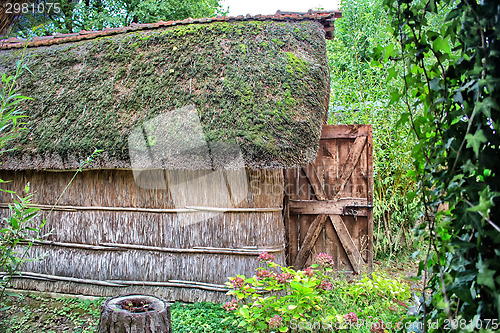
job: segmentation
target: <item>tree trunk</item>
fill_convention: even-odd
[[[155,296],[130,294],[132,295],[122,295],[111,298],[102,303],[99,327],[99,333],[129,333],[133,332],[142,333],[171,333],[171,320],[170,305],[164,300]]]

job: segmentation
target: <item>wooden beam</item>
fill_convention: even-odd
[[[331,139],[346,138],[350,138],[365,137],[371,134],[371,125],[344,125],[340,126],[336,125],[323,125],[321,135],[321,139]]]
[[[296,198],[295,182],[298,169],[287,169],[284,171],[285,183],[287,186],[285,186],[284,205],[284,218],[286,237],[286,260],[287,266],[293,266],[298,252],[299,233],[298,226],[298,215],[290,216],[290,207],[289,203],[291,198]],[[289,184],[292,186],[288,186]]]
[[[374,202],[373,195],[373,144],[371,128],[369,134],[367,141],[367,197],[370,202]],[[373,223],[374,225],[373,216],[373,211],[368,217],[367,224],[368,222],[368,242],[367,246],[368,254],[367,252],[368,269],[369,273],[373,273],[373,256],[374,252],[373,243]]]
[[[323,226],[327,218],[327,215],[318,215],[311,224],[308,230],[301,248],[298,254],[293,267],[297,270],[302,269],[306,262],[311,250],[316,242],[319,235],[323,228]]]
[[[324,193],[322,182],[318,176],[316,172],[313,164],[308,164],[307,166],[303,167],[303,169],[313,189],[318,200],[327,200],[327,197],[325,191]]]
[[[350,235],[349,232],[342,219],[339,215],[329,215],[331,221],[346,253],[348,257],[355,272],[360,272],[360,265],[364,263],[361,255]]]
[[[164,209],[133,207],[109,207],[87,206],[73,206],[67,205],[63,206],[59,206],[36,204],[29,204],[29,207],[37,208],[41,210],[68,211],[68,212],[85,211],[107,211],[130,212],[162,213],[194,213],[204,211],[227,213],[250,212],[262,213],[275,212],[281,212],[283,208],[282,207],[260,208],[246,208],[224,207],[213,207],[191,206],[187,206],[180,208]],[[9,205],[13,205],[13,203],[0,203],[0,209],[5,208],[5,209],[9,208]]]
[[[344,206],[354,206],[356,202],[360,206],[367,205],[367,201],[366,198],[356,198],[354,199],[324,200],[325,201],[305,200],[291,200],[288,202],[289,206],[289,210],[290,214],[313,215],[327,214],[328,215],[332,214],[341,215],[344,213]],[[362,208],[361,207],[357,209],[358,213],[357,216],[368,216],[370,210],[366,207]]]
[[[323,151],[323,158],[325,177],[325,191],[328,198],[334,197],[334,187],[337,182],[338,176],[339,165],[338,146],[338,140],[334,139],[328,140],[320,140],[320,148],[322,145]]]
[[[349,152],[349,154],[345,164],[344,164],[342,169],[343,173],[338,182],[338,184],[335,189],[335,195],[334,199],[338,199],[341,195],[342,191],[344,188],[347,182],[351,176],[354,169],[359,160],[360,157],[367,140],[367,137],[357,137],[354,142]]]

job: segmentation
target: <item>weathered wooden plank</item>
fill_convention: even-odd
[[[303,169],[313,189],[317,199],[320,200],[327,200],[327,197],[323,189],[323,186],[322,181],[319,177],[315,169],[314,165],[310,164],[306,165],[308,166],[303,167]]]
[[[306,234],[306,229],[302,230],[302,235],[305,235],[301,247],[306,246],[305,252],[302,253],[306,257],[301,258],[301,249],[300,249],[295,262],[296,264],[299,259],[299,267],[304,267],[308,261],[312,261],[311,252],[314,248],[322,248],[320,240],[317,239],[322,230],[322,226],[317,230],[312,230],[315,217],[311,215],[301,214],[300,218],[304,223],[308,222],[309,228]],[[317,168],[317,164],[321,163],[321,157],[318,157],[314,164],[309,164],[305,167],[302,168],[306,179],[313,191],[309,193],[309,200],[326,200],[327,198],[323,188],[323,177],[318,174],[320,168]],[[314,232],[314,240],[309,240],[306,239],[310,232]],[[311,241],[311,245],[307,243]]]
[[[325,140],[320,140],[320,149],[318,150],[317,157],[314,163],[312,164],[310,169],[315,176],[315,187],[317,188],[315,191],[315,196],[317,200],[321,200],[322,197],[324,200],[328,199],[327,193],[325,191],[325,167],[324,163],[325,159],[325,151],[321,148],[324,144]],[[325,223],[323,223],[323,226],[320,232],[316,241],[313,245],[311,249],[310,254],[307,261],[306,261],[305,265],[309,265],[313,263],[315,258],[317,254],[322,253],[326,253],[326,244]],[[320,193],[318,197],[317,193]]]
[[[105,211],[128,212],[164,213],[195,213],[200,211],[217,212],[237,213],[240,212],[273,212],[282,211],[282,207],[268,208],[244,208],[220,207],[186,206],[182,208],[164,209],[147,208],[125,207],[100,207],[70,206],[57,206],[34,204],[29,204],[30,207],[42,210],[67,211],[71,212],[82,211]],[[7,209],[11,203],[0,203],[0,209],[4,208]]]
[[[294,264],[295,269],[302,269],[308,257],[312,248],[316,242],[325,222],[327,218],[327,215],[318,215],[314,220],[310,226],[308,230]]]
[[[307,177],[303,168],[299,168],[299,173],[298,171],[299,179],[299,189],[297,198],[300,200],[315,200],[314,192]],[[315,216],[311,215],[298,215],[298,240],[299,238],[298,247],[298,254],[304,244],[307,233],[315,218]],[[294,264],[296,261],[295,257]]]
[[[359,238],[358,248],[364,261],[369,264],[369,246],[370,240],[368,230],[368,216],[364,217],[359,217],[356,222],[356,226],[360,229],[358,231],[360,240]],[[366,268],[369,269],[369,267]]]
[[[304,214],[308,215],[315,214],[335,214],[342,215],[345,206],[354,206],[356,203],[360,206],[367,205],[367,200],[363,198],[355,198],[351,199],[325,200],[324,201],[306,200],[289,200],[290,210],[290,214]],[[358,213],[357,216],[367,216],[370,211],[366,208],[361,208],[361,207],[357,209]]]
[[[372,129],[370,125],[369,129],[369,133],[367,141],[367,147],[366,151],[367,157],[367,195],[368,201],[372,203],[374,202],[373,193],[373,150]],[[368,256],[367,260],[368,264],[368,269],[370,273],[373,271],[373,212],[368,215],[367,227],[368,235],[367,246]]]
[[[360,265],[364,263],[360,253],[349,233],[347,228],[342,219],[339,215],[329,215],[331,221],[336,231],[338,236],[355,272],[360,272]]]
[[[299,240],[299,228],[298,221],[299,217],[296,215],[290,215],[289,211],[288,202],[292,199],[296,199],[298,194],[299,171],[298,167],[293,169],[286,169],[284,173],[285,177],[285,209],[285,223],[287,240],[287,245],[286,262],[288,266],[292,266],[294,263],[298,252]]]
[[[346,162],[343,167],[343,173],[338,182],[335,193],[336,193],[334,199],[338,199],[341,195],[342,191],[350,177],[359,159],[363,149],[366,142],[366,137],[357,137],[354,142],[347,158]]]
[[[350,138],[365,137],[371,134],[371,125],[344,125],[340,126],[336,125],[324,125],[322,129],[321,138],[322,140],[325,139]]]
[[[321,143],[323,147],[323,162],[325,166],[325,192],[328,198],[332,198],[334,195],[334,187],[337,182],[338,174],[338,167],[339,161],[337,139],[331,139],[329,140],[322,140]]]

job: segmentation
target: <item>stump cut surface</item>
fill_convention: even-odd
[[[122,295],[111,298],[105,301],[102,306],[99,327],[99,333],[171,333],[171,320],[170,305],[163,299],[150,295],[139,295],[133,294],[131,295]]]

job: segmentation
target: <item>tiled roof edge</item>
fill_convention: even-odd
[[[205,18],[195,19],[189,18],[178,21],[160,21],[156,23],[138,24],[132,23],[132,25],[127,27],[113,28],[106,29],[99,31],[81,31],[77,33],[57,34],[52,36],[34,37],[32,40],[20,39],[13,37],[8,39],[0,40],[0,49],[6,50],[7,49],[22,48],[27,44],[28,47],[48,46],[58,44],[74,42],[101,37],[126,33],[134,31],[155,29],[179,25],[200,24],[216,22],[255,21],[301,21],[306,20],[317,21],[324,25],[326,39],[333,39],[334,24],[334,20],[341,17],[341,11],[311,11],[306,12],[284,12],[278,11],[273,15],[252,15],[229,17],[222,16],[210,18]]]

